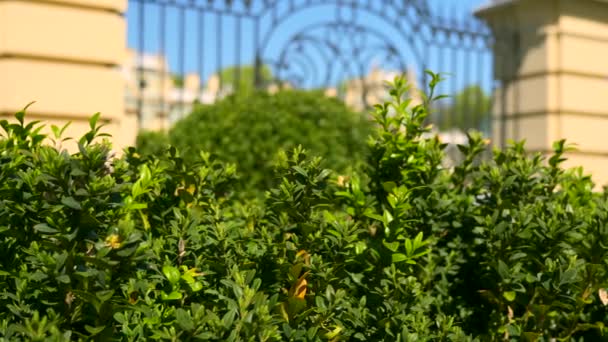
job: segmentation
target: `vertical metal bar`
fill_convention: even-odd
[[[500,94],[501,98],[500,109],[501,113],[500,114],[500,147],[502,148],[506,147],[506,120],[507,122],[506,113],[506,101],[507,97],[505,88],[508,86],[508,82],[506,80],[502,79],[500,83]]]
[[[222,14],[218,12],[216,15],[216,32],[217,34],[216,39],[217,47],[216,52],[217,62],[216,60],[217,65],[219,84],[218,91],[217,89],[216,100],[220,95],[223,87],[222,70],[223,66],[222,65],[222,41],[223,37],[222,30]]]
[[[513,45],[514,57],[512,63],[514,64],[510,71],[510,75],[512,80],[513,86],[513,104],[511,107],[514,112],[508,113],[510,114],[513,126],[513,139],[516,140],[520,139],[519,135],[520,131],[520,124],[521,120],[519,120],[520,100],[520,84],[517,73],[521,55],[520,50],[520,39],[519,32],[514,32],[513,37]]]
[[[427,82],[427,75],[425,71],[427,70],[427,64],[429,60],[430,55],[429,48],[429,44],[424,44],[422,53],[423,57],[422,65],[418,66],[419,70],[419,78],[416,82],[422,81],[421,85],[422,89],[412,89],[413,92],[417,91],[421,91],[425,89]],[[433,108],[429,108],[433,106],[430,104],[428,110],[430,111],[429,115],[426,119],[426,124],[433,123],[434,119],[433,119],[436,114]],[[408,72],[405,69],[404,72]],[[411,85],[412,87],[415,85]]]
[[[507,51],[502,51],[503,56],[500,60],[500,94],[501,98],[500,109],[500,147],[503,148],[506,146],[506,135],[507,131],[506,126],[506,113],[507,109],[506,104],[507,97],[506,88],[508,86],[508,82],[505,76],[507,71],[505,71],[505,61],[509,58],[505,58]],[[494,58],[498,57],[496,53]],[[504,46],[499,47],[504,49]],[[503,42],[501,45],[505,43]]]
[[[489,96],[485,113],[485,127],[494,147],[499,146],[497,139],[498,132],[496,131],[495,127],[498,109],[497,111],[496,101],[498,96],[496,87],[497,73],[497,66],[495,58],[496,48],[496,36],[489,26],[486,31],[484,31],[483,45],[484,53],[484,63],[479,67],[487,67],[487,73],[484,79],[486,83],[485,84],[489,90]]]
[[[445,115],[446,117],[446,112],[444,107],[443,105],[439,105],[439,111],[437,121],[437,125],[439,130],[443,130],[445,127],[446,120]],[[443,73],[445,72],[444,67],[444,52],[443,54],[444,49],[438,47],[438,54],[437,52],[438,60],[438,64],[437,69],[438,67],[438,72]],[[426,87],[426,83],[424,86]],[[443,100],[440,101],[444,102]]]
[[[454,3],[452,3],[452,9],[451,13],[452,21],[452,29],[456,30],[453,33],[453,38],[451,50],[452,64],[452,89],[451,93],[454,98],[455,109],[454,112],[454,119],[452,123],[452,128],[457,129],[461,129],[463,120],[462,115],[461,105],[457,104],[458,86],[457,81],[459,77],[458,66],[458,50],[457,46],[459,46],[459,34],[458,30],[460,25],[459,20],[457,13],[457,9]]]
[[[486,90],[486,73],[484,73],[486,62],[485,58],[488,51],[485,42],[486,34],[480,20],[476,19],[475,32],[475,37],[474,35],[477,58],[477,68],[476,77],[479,81],[480,91],[475,105],[475,109],[480,116],[478,119],[478,129],[487,137],[491,139],[491,136],[486,129],[488,121],[488,96],[492,96],[492,94],[488,94]]]
[[[145,20],[145,5],[143,1],[139,1],[138,40],[138,70],[137,85],[138,89],[137,110],[138,125],[140,129],[144,127],[143,122],[143,107],[144,89],[145,85],[144,80],[144,60]]]
[[[481,56],[479,66],[479,76],[482,80],[482,89],[485,89],[485,81],[489,80],[488,88],[490,89],[489,99],[488,99],[487,103],[481,103],[480,105],[483,109],[483,120],[485,124],[486,134],[492,139],[494,139],[493,125],[494,115],[494,106],[495,90],[492,82],[494,78],[493,72],[494,66],[492,58],[493,51],[492,50],[492,45],[485,41],[487,39],[492,39],[491,35],[490,36],[482,37],[483,41],[482,50],[480,54]],[[484,52],[490,59],[488,64],[490,72],[486,77],[483,77],[486,64],[488,60],[484,58]],[[482,101],[486,100],[482,93]]]
[[[166,11],[166,7],[165,3],[161,3],[159,9],[159,52],[164,62],[160,71],[161,75],[160,76],[161,87],[160,92],[160,114],[162,115],[161,122],[161,129],[165,129],[164,124],[169,118],[169,114],[166,106],[166,78],[168,70],[165,49],[166,34],[165,21]]]
[[[234,83],[234,87],[233,91],[236,93],[240,91],[240,87],[241,83],[240,84],[241,63],[240,59],[241,51],[241,21],[242,19],[240,15],[236,17],[236,24],[235,31],[236,29],[235,50],[235,68]]]
[[[181,6],[179,13],[179,36],[178,34],[179,49],[178,54],[179,52],[179,71],[182,85],[179,97],[180,112],[180,116],[184,117],[185,108],[184,105],[184,94],[186,89],[186,85],[185,83],[186,79],[185,74],[185,43],[186,37],[185,28],[186,24],[185,19],[185,7]]]
[[[483,70],[485,70],[484,48],[482,44],[482,47],[476,50],[477,60],[477,79],[479,80],[479,84],[480,90],[476,97],[475,101],[475,110],[478,116],[477,121],[477,127],[476,128],[486,135],[492,137],[486,129],[486,126],[491,118],[488,117],[488,113],[490,110],[487,106],[487,99],[485,95],[485,79]],[[478,24],[475,32],[481,32],[481,28]],[[475,39],[483,39],[483,36],[476,36]],[[482,41],[477,41],[476,44],[483,43]],[[487,95],[492,96],[492,93]]]
[[[204,89],[204,83],[205,78],[204,69],[204,45],[205,39],[204,34],[205,16],[203,10],[199,8],[198,15],[198,58],[198,72],[200,80],[199,87],[199,96],[202,96]]]
[[[259,37],[260,29],[259,18],[256,18],[254,22],[254,31],[253,29],[254,37],[253,36],[254,44],[255,57],[254,64],[254,85],[256,89],[260,89],[262,80],[261,79],[261,57],[259,53]]]
[[[483,132],[482,124],[486,119],[485,107],[484,88],[483,69],[485,64],[483,58],[483,51],[477,50],[475,56],[476,54],[477,66],[477,75],[476,77],[478,81],[479,91],[475,93],[474,103],[473,110],[475,114],[475,118],[474,118],[476,125],[475,129]]]
[[[439,63],[441,72],[447,73],[449,69],[449,53],[451,41],[451,32],[444,29],[444,28],[449,22],[448,20],[449,6],[442,6],[441,8],[443,13],[440,14],[441,22],[438,31],[445,35],[445,45],[440,50],[438,54],[440,60]],[[442,106],[440,123],[441,121],[441,130],[445,131],[450,128],[451,122],[451,116],[453,115],[453,111],[447,105],[446,100]],[[449,101],[453,101],[453,94],[450,93],[448,80],[444,84],[445,91],[444,94],[450,96]],[[449,78],[454,76],[450,73]]]
[[[470,48],[465,48],[464,53],[463,68],[464,88],[462,93],[464,98],[462,99],[463,103],[463,128],[466,130],[470,129],[473,127],[476,114],[471,111],[470,105],[470,101],[469,97],[472,96],[472,91],[474,91],[474,84],[471,83],[471,76],[469,68],[470,63],[468,62],[472,60]]]
[[[453,112],[448,114],[447,121],[448,119],[449,129],[456,128],[460,124],[459,120],[461,119],[460,115],[460,111],[457,104],[456,92],[457,90],[457,78],[458,60],[457,49],[453,46],[450,47],[451,55],[451,67],[452,71],[451,82],[451,89],[450,93],[453,98]]]

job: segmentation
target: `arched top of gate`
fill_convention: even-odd
[[[290,63],[308,64],[314,67],[302,68],[311,80],[318,79],[316,73],[317,69],[313,66],[317,58],[312,58],[308,53],[312,51],[321,61],[325,68],[325,79],[311,83],[317,85],[330,86],[330,78],[335,75],[334,71],[336,66],[344,73],[339,79],[343,80],[347,77],[354,80],[367,72],[367,68],[374,65],[374,61],[379,62],[378,57],[383,62],[389,62],[390,67],[395,67],[402,72],[406,72],[407,65],[404,55],[400,54],[398,48],[385,33],[380,30],[350,24],[327,21],[312,24],[301,29],[290,37],[274,64],[280,74],[281,69],[288,67]],[[340,41],[349,41],[346,47],[342,45]]]
[[[257,52],[258,56],[264,56],[267,49],[276,32],[280,32],[283,28],[287,28],[288,23],[306,11],[323,8],[332,8],[335,12],[333,20],[337,23],[348,23],[358,27],[363,27],[367,31],[377,35],[380,30],[370,23],[358,21],[356,16],[363,13],[371,17],[379,24],[383,25],[382,30],[386,31],[385,40],[396,46],[407,46],[413,54],[418,65],[424,65],[424,56],[423,49],[430,38],[424,34],[430,32],[432,21],[429,9],[425,1],[417,0],[406,0],[397,2],[390,0],[376,0],[372,1],[354,0],[281,0],[281,6],[277,0],[259,0],[264,5],[256,10],[256,20],[268,24],[268,28],[262,30]],[[314,28],[315,24],[306,26],[309,29]],[[299,29],[296,34],[300,34],[304,29]]]

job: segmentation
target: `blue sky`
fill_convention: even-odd
[[[401,63],[417,68],[423,63],[432,70],[452,74],[444,86],[448,92],[472,83],[480,83],[487,90],[491,89],[491,62],[489,53],[484,54],[461,48],[447,49],[449,40],[428,48],[426,56],[421,54],[427,44],[414,33],[411,41],[397,38],[402,31],[407,31],[409,35],[417,25],[413,16],[398,20],[405,28],[400,32],[381,18],[365,12],[356,12],[356,23],[375,32],[357,41],[354,33],[341,31],[342,37],[327,30],[327,23],[334,21],[337,14],[333,7],[321,5],[302,10],[290,16],[277,27],[269,27],[271,13],[262,22],[262,31],[271,32],[262,56],[266,62],[277,62],[284,51],[284,60],[290,68],[283,76],[296,76],[306,80],[304,85],[315,86],[325,80],[325,75],[330,74],[330,83],[335,84],[341,79],[356,76],[361,73],[353,58],[346,53],[342,53],[343,60],[317,52],[316,45],[306,43],[311,38],[337,41],[340,49],[347,51],[357,44],[371,49],[365,50],[367,67],[372,60],[385,69],[396,69]],[[179,10],[168,5],[165,18],[165,46],[161,46],[160,13],[158,5],[147,4],[144,8],[145,23],[143,31],[145,52],[158,53],[162,48],[168,57],[172,73],[197,72],[206,80],[212,72],[227,66],[237,64],[250,64],[254,61],[253,21],[245,19],[240,20],[224,15],[220,20],[214,13],[201,13],[191,10],[184,11],[185,24],[181,25]],[[473,10],[489,0],[427,0],[432,13],[459,19],[469,18]],[[138,49],[141,43],[140,32],[140,6],[137,0],[130,0],[127,14],[129,47]],[[279,0],[279,10],[288,13],[289,0]],[[290,39],[298,35],[302,39],[301,50]],[[395,48],[401,58],[390,58],[389,47]],[[339,17],[350,18],[352,12],[342,11]],[[380,8],[383,1],[371,0],[372,5]],[[184,34],[183,39],[179,39],[181,29]],[[303,0],[294,0],[296,4]]]

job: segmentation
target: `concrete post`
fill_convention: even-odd
[[[487,22],[494,32],[497,40],[494,53],[496,57],[496,79],[502,80],[503,86],[495,95],[494,120],[494,140],[500,143],[510,139],[527,141],[527,147],[533,151],[549,152],[554,141],[565,138],[571,143],[576,143],[578,150],[569,154],[567,166],[583,166],[586,172],[591,173],[597,184],[608,183],[608,86],[608,2],[604,0],[504,0],[494,2],[475,13]]]
[[[101,119],[109,124],[105,132],[112,134],[115,148],[121,148],[134,143],[136,125],[125,116],[124,103],[124,93],[125,83],[118,69],[125,57],[126,47],[126,24],[123,15],[127,5],[125,0],[0,0],[0,116],[9,117],[33,100],[37,102],[28,110],[27,119],[44,121],[44,123],[61,125],[69,121],[73,122],[66,135],[77,137],[87,130],[89,117],[98,111],[102,113]]]

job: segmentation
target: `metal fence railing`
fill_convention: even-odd
[[[382,99],[385,91],[379,86],[384,79],[391,78],[397,73],[406,73],[411,83],[423,88],[428,80],[424,70],[445,73],[447,78],[439,87],[438,92],[451,96],[436,104],[430,121],[442,130],[475,128],[490,133],[492,95],[496,86],[494,81],[495,63],[493,55],[494,38],[487,27],[470,13],[460,13],[452,9],[458,7],[459,0],[440,0],[445,6],[432,6],[432,0],[129,0],[128,25],[129,44],[133,53],[125,71],[130,74],[128,96],[142,123],[166,117],[167,125],[187,114],[193,102],[212,102],[232,92],[245,92],[257,87],[271,90],[283,87],[324,89],[328,95],[338,96],[354,107],[362,109]]]

